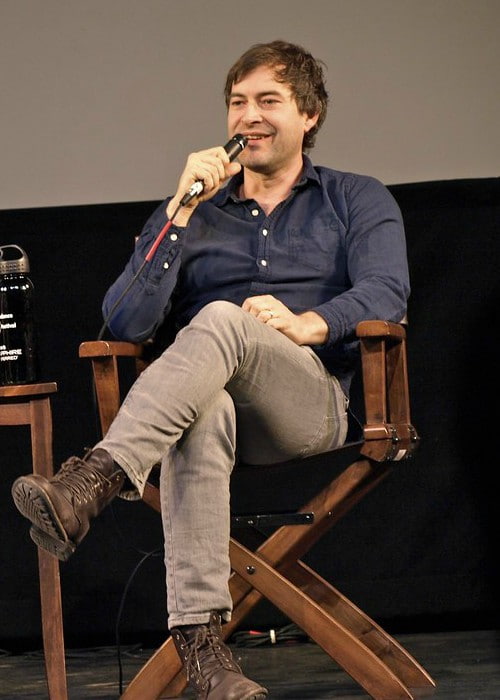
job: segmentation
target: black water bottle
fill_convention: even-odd
[[[27,275],[29,271],[29,262],[25,251],[17,245],[0,246],[0,385],[24,384],[36,381],[35,333],[34,320],[34,285]]]

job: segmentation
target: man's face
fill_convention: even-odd
[[[239,157],[239,161],[245,167],[256,172],[271,175],[296,164],[302,160],[302,146],[304,133],[311,129],[317,121],[317,116],[310,118],[304,113],[300,113],[289,86],[276,80],[273,69],[261,65],[237,83],[233,84],[228,109],[228,132],[231,137],[238,132],[248,137],[248,144]]]

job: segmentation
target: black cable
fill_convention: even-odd
[[[145,258],[135,274],[114,304],[105,319],[97,337],[97,340],[101,340],[107,327],[110,320],[117,308],[138,278],[147,263]]]
[[[163,546],[157,547],[151,550],[143,550],[129,542],[124,535],[121,529],[118,521],[116,515],[112,502],[109,507],[109,510],[112,514],[116,530],[117,533],[121,540],[124,545],[129,547],[142,556],[143,555],[152,555],[159,556],[163,551]]]
[[[134,578],[138,572],[140,568],[149,558],[163,555],[163,546],[157,548],[149,551],[145,551],[131,544],[125,537],[119,525],[113,505],[111,502],[110,509],[114,522],[116,531],[123,544],[131,548],[142,556],[135,566],[126,583],[120,600],[115,627],[115,641],[119,678],[119,690],[120,696],[123,692],[123,671],[120,634],[120,626],[127,595]]]
[[[118,611],[115,627],[115,634],[117,658],[119,673],[119,691],[120,697],[123,693],[123,672],[120,635],[120,625],[126,599],[129,590],[133,580],[142,565],[146,562],[149,557],[157,555],[157,550],[149,552],[146,552],[134,568],[124,588]]]
[[[231,641],[238,647],[252,647],[295,644],[309,641],[308,635],[296,625],[292,623],[283,627],[276,629],[272,628],[265,631],[253,630],[249,630],[237,632],[231,637]]]

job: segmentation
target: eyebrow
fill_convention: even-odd
[[[276,90],[266,90],[256,95],[257,98],[260,99],[267,96],[272,96],[285,97],[284,93],[280,91]],[[233,92],[229,95],[229,99],[236,97],[245,98],[248,96],[243,93],[237,92]]]

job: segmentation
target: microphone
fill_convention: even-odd
[[[224,146],[224,148],[229,157],[230,161],[233,161],[241,152],[247,144],[248,138],[238,133],[231,138]],[[184,206],[190,202],[195,197],[202,193],[204,188],[204,184],[202,180],[198,180],[191,186],[182,198],[179,206]]]

